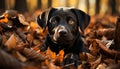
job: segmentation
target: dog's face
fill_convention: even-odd
[[[67,43],[71,43],[74,39],[77,33],[75,32],[78,30],[77,27],[77,19],[75,15],[76,14],[74,14],[70,11],[61,9],[59,10],[58,10],[51,14],[51,16],[49,20],[48,19],[49,23],[48,21],[48,26],[49,34],[50,34],[53,41],[53,42],[58,43],[62,43],[63,44]]]
[[[51,39],[53,42],[59,44],[57,43],[62,44],[69,44],[73,43],[73,42],[76,38],[77,34],[78,36],[79,30],[78,32],[79,26],[82,31],[86,28],[89,23],[90,19],[89,15],[88,15],[82,11],[75,9],[65,9],[63,8],[59,9],[53,8],[51,9],[50,9],[44,12],[39,16],[38,17],[38,23],[44,30],[47,26],[48,28],[49,34],[51,38]]]

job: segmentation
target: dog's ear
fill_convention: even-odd
[[[42,11],[42,15],[41,13],[37,18],[37,22],[42,29],[45,30],[49,19],[51,15],[56,9],[55,8],[52,8],[48,9],[43,12]]]
[[[86,13],[80,10],[76,9],[74,9],[74,8],[70,10],[76,15],[78,22],[78,24],[82,32],[84,31],[84,30],[88,25],[90,21],[90,16]]]

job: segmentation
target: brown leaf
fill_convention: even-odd
[[[18,18],[21,24],[24,25],[29,25],[29,24],[25,19],[25,18],[22,14],[18,14]]]
[[[104,60],[103,61],[108,65],[110,65],[115,64],[115,60],[114,59],[110,59],[108,58]]]
[[[22,42],[17,43],[17,46],[15,48],[16,52],[17,51],[23,50],[26,46],[26,44]]]
[[[99,40],[96,39],[96,42],[100,45],[98,45],[103,51],[109,55],[112,55],[110,56],[115,57],[120,58],[120,51],[113,50],[109,49],[104,45],[106,44],[104,44]],[[115,55],[116,55],[117,56],[115,56]]]
[[[36,51],[40,51],[39,47],[41,46],[40,42],[38,45],[32,47],[32,49]]]
[[[31,47],[33,40],[33,36],[31,34],[27,34],[27,36],[26,36],[28,43],[29,41],[29,46]]]
[[[107,65],[105,63],[101,63],[101,65],[100,63],[96,69],[106,69]]]
[[[89,53],[86,53],[87,57],[87,60],[90,62],[92,62],[96,60],[96,57]]]
[[[96,41],[94,40],[93,39],[92,43],[89,48],[90,52],[94,55],[97,55],[98,54],[100,49]]]
[[[8,46],[6,47],[10,50],[15,48],[16,46],[16,38],[15,34],[12,34],[8,40],[6,41],[5,46]]]
[[[115,29],[113,28],[109,28],[105,29],[100,29],[95,32],[96,34],[96,36],[104,36],[108,39],[113,39],[114,37],[114,33]],[[109,34],[108,35],[108,33],[109,33]]]
[[[33,39],[33,36],[31,34],[27,34],[27,39],[30,43]]]
[[[27,43],[26,37],[27,37],[25,33],[24,35],[25,31],[23,31],[23,28],[17,28],[16,34],[17,34],[20,39],[23,39],[21,40],[25,43]]]
[[[113,64],[109,66],[105,69],[119,69],[120,68],[120,64]]]
[[[22,53],[29,59],[37,61],[41,61],[39,62],[44,61],[48,58],[48,57],[43,54],[41,54],[37,52],[34,50],[27,48],[25,48],[21,51],[20,52]]]
[[[50,69],[62,69],[58,66],[54,65],[55,64],[51,62],[51,64],[50,62],[48,66],[49,68]]]
[[[98,59],[93,62],[89,63],[91,64],[91,69],[95,69],[101,62],[102,56],[101,54]]]
[[[87,61],[88,59],[87,53],[83,52],[84,53],[80,53],[79,56],[81,61]]]
[[[17,51],[14,53],[14,55],[15,57],[22,62],[26,62],[27,60],[27,58],[22,55],[22,54]]]
[[[5,44],[7,40],[6,36],[4,35],[2,35],[2,44]]]

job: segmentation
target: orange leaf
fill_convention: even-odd
[[[46,55],[50,58],[55,59],[56,57],[56,53],[51,51],[49,47],[46,52]]]
[[[7,23],[8,21],[8,17],[7,19],[8,15],[9,14],[5,14],[3,15],[4,19],[0,19],[0,22],[4,22]]]
[[[33,29],[35,29],[39,27],[39,25],[38,24],[34,22],[30,22],[30,27]]]
[[[48,32],[46,27],[46,29],[43,33],[43,30],[38,24],[34,22],[30,22],[30,27],[33,31],[37,31],[39,34],[43,36],[47,34]]]
[[[62,49],[59,53],[59,56],[60,62],[63,62],[64,55],[64,51]]]

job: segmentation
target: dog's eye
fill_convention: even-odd
[[[53,20],[50,22],[54,24],[58,22],[54,19],[55,20]]]
[[[57,22],[58,21],[54,18],[52,18],[52,20],[51,18],[49,22],[52,24],[56,24]]]
[[[68,22],[68,24],[72,25],[75,24],[75,21],[71,19],[69,19]]]
[[[59,17],[54,17],[50,19],[50,23],[55,24],[57,24],[59,21],[60,20]]]

